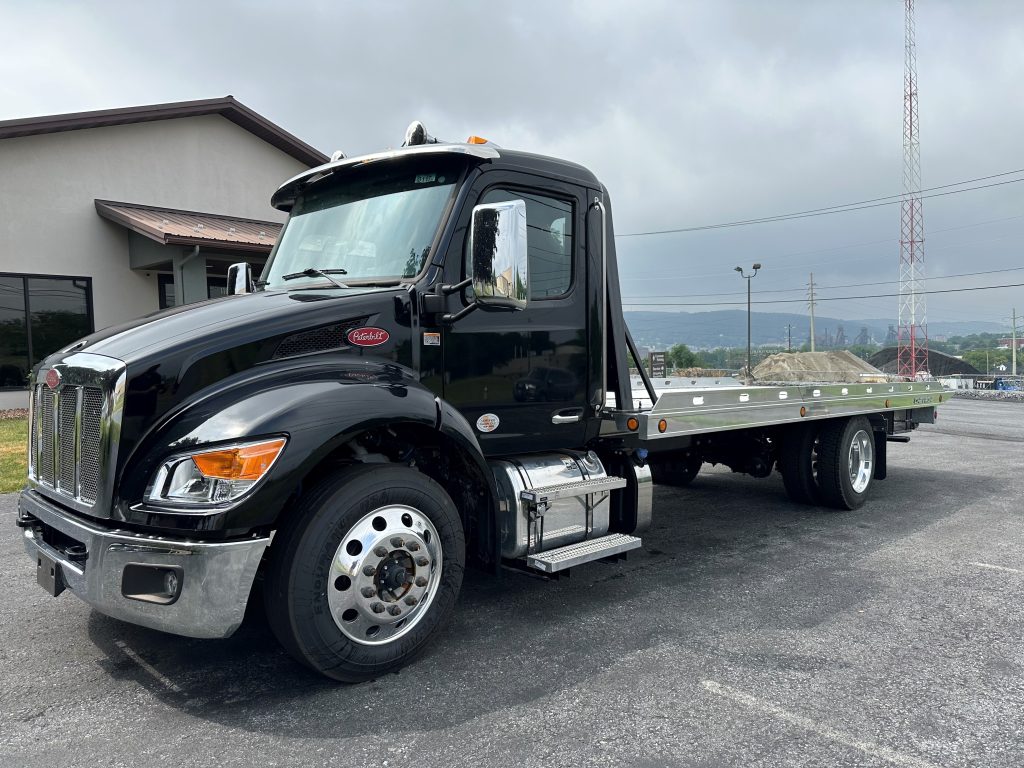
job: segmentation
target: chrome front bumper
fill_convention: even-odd
[[[256,572],[269,538],[253,538],[240,541],[208,543],[142,535],[122,530],[111,530],[70,515],[34,491],[24,490],[19,497],[19,524],[23,527],[26,551],[38,563],[53,561],[59,568],[57,579],[80,598],[100,612],[124,621],[179,635],[200,638],[222,638],[231,635],[240,626]],[[157,566],[176,570],[180,577],[180,591],[173,602],[163,604],[124,596],[124,570],[127,565]]]

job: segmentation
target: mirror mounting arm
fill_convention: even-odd
[[[468,305],[461,310],[455,313],[445,313],[439,318],[442,325],[452,325],[473,312],[480,306],[476,303],[473,303]]]
[[[440,316],[440,323],[449,324],[464,316],[467,312],[468,307],[457,313],[446,313],[445,297],[463,292],[472,285],[472,279],[468,278],[456,284],[436,284],[431,291],[422,294],[423,314]],[[475,307],[475,303],[468,306]]]
[[[440,294],[446,296],[461,292],[472,285],[472,279],[471,277],[455,284],[442,284],[437,286],[436,291]]]

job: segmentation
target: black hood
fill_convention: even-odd
[[[201,357],[205,347],[222,350],[257,340],[352,317],[351,313],[367,310],[375,315],[386,302],[381,293],[405,293],[405,288],[368,288],[280,291],[265,291],[210,300],[168,309],[103,329],[76,342],[68,351],[85,351],[117,358],[130,365],[155,355],[166,356],[181,347],[187,347],[194,357]]]
[[[411,366],[411,300],[407,287],[308,289],[288,291],[266,291],[222,298],[160,312],[90,335],[43,363],[53,363],[71,352],[84,351],[116,358],[128,364],[118,464],[122,465],[135,446],[171,412],[183,406],[207,388],[262,364],[286,362],[288,358],[317,354],[350,355],[355,363],[367,359],[404,366]],[[374,346],[359,346],[349,341],[349,332],[359,328],[383,329],[386,333],[370,332]]]

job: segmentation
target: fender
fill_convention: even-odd
[[[293,360],[249,369],[196,393],[151,428],[125,463],[117,484],[120,494],[113,507],[113,518],[125,523],[171,530],[186,530],[218,536],[230,536],[272,526],[309,471],[355,435],[370,428],[411,424],[436,431],[456,444],[468,456],[488,484],[491,530],[496,515],[494,481],[471,427],[461,414],[418,382],[411,371],[394,363],[346,357],[319,355],[304,361]],[[191,449],[272,435],[288,436],[287,446],[267,476],[253,493],[229,507],[199,512],[169,512],[143,503],[146,486],[159,466],[168,456]]]

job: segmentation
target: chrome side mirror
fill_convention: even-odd
[[[227,272],[227,295],[243,294],[252,293],[255,288],[251,266],[246,261],[229,265]]]
[[[473,210],[469,239],[471,259],[472,283],[476,304],[485,309],[502,309],[523,310],[527,304],[529,288],[528,271],[526,206],[521,199],[499,203],[478,205]]]

